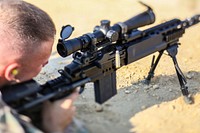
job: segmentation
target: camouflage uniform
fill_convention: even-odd
[[[32,125],[30,123],[29,119],[27,117],[23,116],[22,116],[18,114],[13,110],[6,105],[3,101],[1,97],[1,92],[0,95],[0,133],[42,133],[41,131],[36,128]]]

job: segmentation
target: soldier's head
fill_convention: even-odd
[[[28,80],[34,77],[39,73],[41,69],[47,63],[51,52],[55,34],[56,32],[54,24],[48,14],[42,10],[35,6],[29,3],[19,0],[0,0],[0,86],[10,83],[15,82],[20,82]]]

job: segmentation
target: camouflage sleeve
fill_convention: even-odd
[[[41,131],[36,128],[29,122],[25,120],[24,119],[24,118],[15,112],[4,103],[1,98],[1,92],[0,95],[0,133],[42,133]]]
[[[15,117],[13,116],[9,107],[5,105],[3,101],[0,98],[0,132],[3,133],[24,133],[24,131],[22,127]]]

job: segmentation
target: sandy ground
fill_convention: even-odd
[[[155,75],[149,87],[145,85],[141,82],[148,73],[151,63],[152,55],[135,62],[127,66],[120,68],[117,72],[117,81],[118,94],[101,106],[96,104],[94,101],[93,83],[87,84],[86,89],[75,104],[77,107],[77,113],[76,117],[83,121],[93,133],[127,133],[129,132],[144,133],[199,133],[200,129],[199,123],[200,119],[200,67],[200,37],[199,33],[200,29],[200,24],[188,29],[185,35],[180,39],[181,45],[177,56],[179,64],[187,79],[190,93],[194,95],[194,104],[189,105],[184,102],[180,92],[179,84],[171,58],[165,54],[162,58],[155,72]],[[135,15],[145,10],[138,2],[129,0],[100,0],[96,1],[92,0],[56,0],[47,1],[35,0],[26,0],[40,7],[49,13],[53,19],[56,25],[58,33],[56,38],[58,39],[61,26],[70,24],[76,28],[71,38],[79,36],[86,33],[91,32],[94,26],[99,25],[100,20],[105,19],[111,20],[111,24],[118,22],[122,22]],[[200,12],[200,0],[175,0],[171,1],[163,0],[142,0],[153,8],[157,18],[154,25],[170,19],[177,18],[184,19]],[[70,62],[70,58],[62,59],[56,52],[55,46],[49,63],[36,79],[39,81],[44,81],[53,78],[57,76],[57,70],[64,67],[68,63]],[[147,27],[142,28],[146,29]]]
[[[200,130],[199,122],[200,120],[200,112],[199,114],[200,108],[200,104],[199,99],[200,101],[200,95],[197,95],[193,98],[195,99],[195,103],[191,105],[185,104],[183,100],[179,98],[170,102],[164,102],[162,103],[151,107],[142,112],[137,113],[130,121],[134,124],[134,127],[132,131],[135,131],[141,133],[155,133],[159,132],[166,133],[180,133],[178,132],[185,133],[198,133]]]

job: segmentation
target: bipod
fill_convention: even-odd
[[[158,57],[157,57],[155,62],[154,63],[155,57],[154,55],[153,57],[150,70],[146,79],[145,80],[145,84],[149,85],[149,84],[151,80],[154,76],[154,72],[157,66],[159,61],[160,61],[160,59],[163,54],[164,50],[162,50],[161,52],[160,50]]]
[[[194,102],[193,101],[191,97],[191,96],[188,91],[188,87],[186,86],[187,82],[185,77],[180,68],[177,61],[176,56],[178,52],[178,43],[174,45],[169,47],[167,50],[168,53],[171,58],[172,58],[176,72],[179,82],[181,88],[180,88],[182,93],[184,97],[185,102],[190,104]],[[157,57],[155,62],[154,63],[155,57],[154,55],[153,57],[150,70],[146,79],[145,80],[145,84],[149,85],[149,84],[151,80],[154,76],[154,72],[162,55],[163,55],[164,50],[160,51],[159,50],[159,54],[158,57]]]
[[[172,58],[176,72],[179,82],[181,88],[180,88],[182,93],[184,97],[185,102],[190,104],[193,103],[192,97],[191,96],[188,91],[188,87],[186,86],[187,82],[185,77],[180,68],[177,61],[176,57],[178,50],[178,42],[177,44],[172,46],[167,49],[167,51],[170,57]]]

